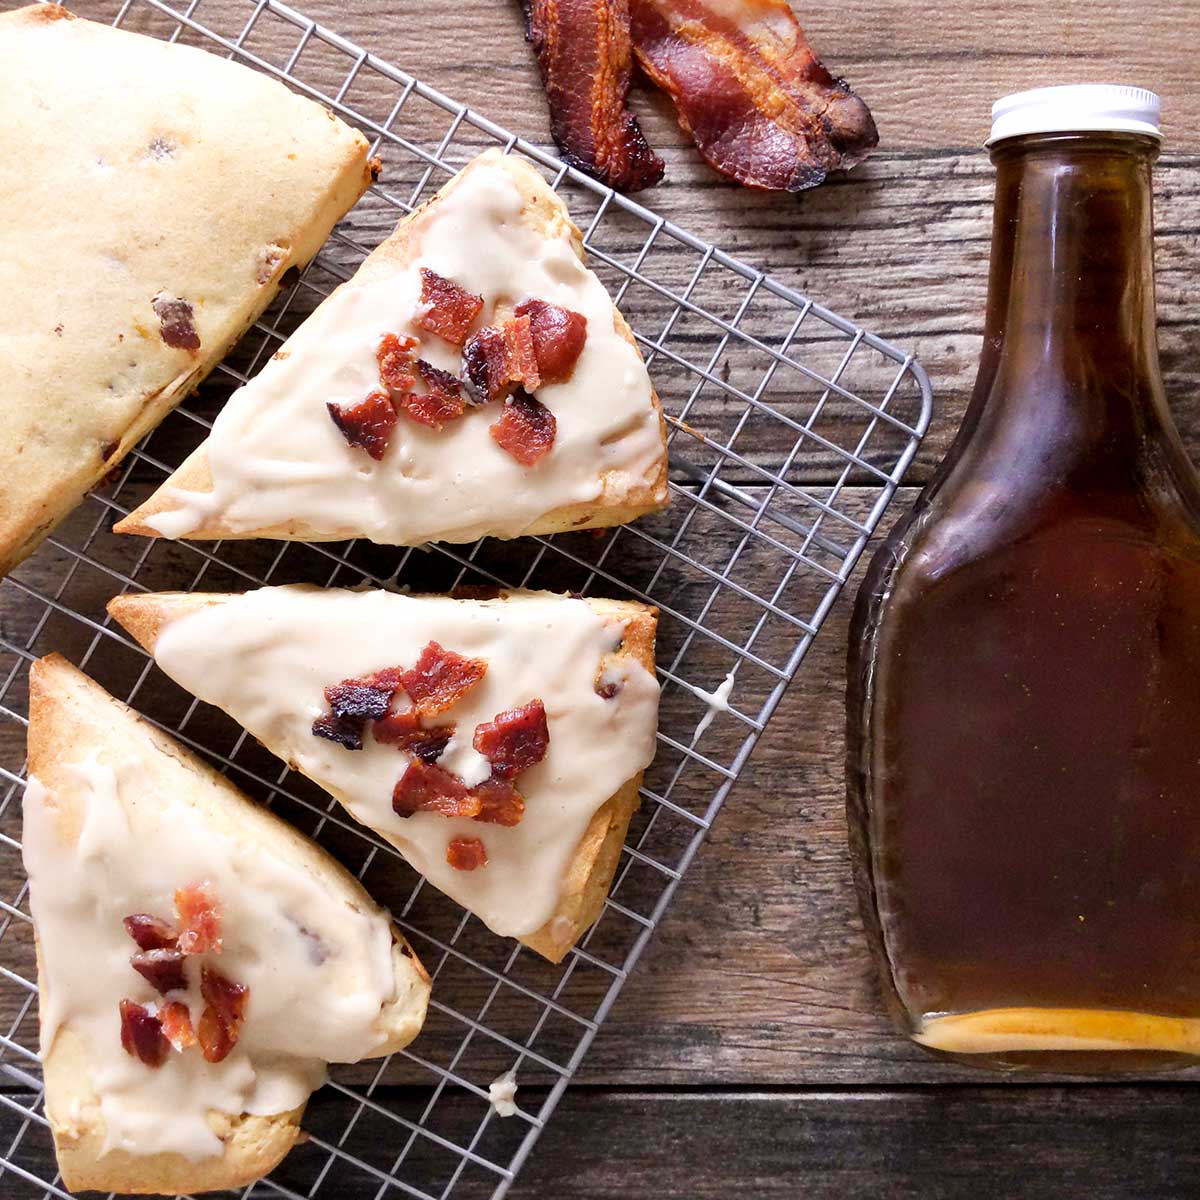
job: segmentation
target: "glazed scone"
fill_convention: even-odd
[[[30,670],[29,777],[25,793],[23,846],[37,946],[39,1005],[46,1110],[64,1184],[68,1189],[173,1194],[244,1186],[270,1171],[295,1143],[307,1096],[323,1080],[325,1064],[383,1056],[408,1044],[423,1026],[430,978],[387,916],[339,864],[173,740],[147,723],[59,656],[36,662]]]
[[[656,610],[636,603],[513,590],[484,600],[287,586],[262,588],[239,596],[174,593],[122,595],[110,601],[109,612],[153,655],[161,668],[187,690],[224,710],[272,751],[335,796],[353,816],[393,844],[420,874],[503,936],[512,936],[557,962],[596,918],[604,903],[646,767],[654,756],[659,688],[653,672]]]
[[[0,316],[0,569],[9,570],[207,374],[274,297],[286,269],[307,262],[372,179],[366,140],[326,110],[258,72],[203,51],[76,18],[59,5],[46,4],[0,13]]]
[[[396,229],[305,322],[255,378],[236,392],[217,418],[210,436],[144,504],[116,526],[117,532],[196,539],[263,537],[317,541],[361,536],[379,543],[461,542],[621,524],[667,504],[667,448],[661,408],[631,332],[600,280],[583,263],[582,239],[562,201],[526,161],[490,150],[470,163]],[[389,338],[394,358],[383,363]]]

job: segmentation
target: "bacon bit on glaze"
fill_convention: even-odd
[[[610,700],[616,697],[622,688],[623,684],[620,680],[610,681],[597,682],[595,689],[597,695],[606,700]]]
[[[402,411],[411,419],[439,431],[446,425],[462,416],[467,405],[462,395],[462,382],[454,376],[437,368],[423,359],[418,359],[415,365],[418,373],[428,389],[426,393],[420,394],[409,392],[398,397],[398,403]]]
[[[324,695],[335,717],[363,720],[376,720],[386,713],[396,691],[401,687],[402,673],[401,668],[385,668],[362,678],[349,678],[325,688]]]
[[[420,305],[413,319],[417,325],[439,336],[452,345],[462,346],[471,325],[483,309],[483,298],[470,293],[452,281],[422,266],[420,273],[422,283]]]
[[[500,713],[490,722],[482,723],[476,727],[473,739],[473,747],[492,764],[493,775],[503,779],[510,779],[540,762],[544,758],[550,740],[544,707],[540,699],[534,699],[519,708]]]
[[[194,355],[199,351],[201,343],[193,321],[194,308],[188,301],[161,291],[151,301],[152,308],[159,320],[162,339],[169,347],[183,349]]]
[[[366,451],[373,460],[380,461],[386,452],[397,417],[395,406],[389,396],[384,391],[372,391],[363,401],[349,407],[330,402],[326,406],[332,420],[349,445]]]
[[[121,1025],[120,1032],[121,1044],[126,1053],[154,1069],[161,1067],[170,1053],[171,1045],[164,1033],[161,1021],[145,1007],[127,999],[121,999],[119,1007]]]
[[[457,870],[470,871],[487,865],[488,858],[484,844],[479,838],[457,837],[449,842],[446,859],[447,863]]]
[[[445,649],[434,641],[430,641],[423,649],[414,667],[401,675],[403,689],[413,701],[423,716],[433,716],[448,709],[468,694],[487,673],[486,660],[469,658]]]
[[[659,182],[664,172],[664,163],[650,148],[627,104],[632,70],[629,0],[524,0],[528,41],[534,46],[550,108],[552,134],[567,161],[611,187],[631,193]]]
[[[203,881],[176,890],[174,898],[181,930],[178,940],[178,948],[183,954],[190,955],[208,952],[220,953],[222,947],[221,928],[221,910],[209,882]]]
[[[371,730],[376,741],[407,751],[423,761],[432,764],[439,758],[456,731],[453,724],[426,729],[421,725],[420,712],[415,706],[403,711],[390,713],[375,722]]]
[[[693,137],[702,155],[716,170],[751,188],[796,191],[820,184],[830,171],[848,168],[863,160],[879,141],[869,109],[844,82],[834,78],[813,54],[787,0],[720,0],[630,0],[632,38],[639,65],[675,102],[681,127]]]
[[[414,356],[418,345],[417,340],[410,336],[387,333],[381,338],[377,351],[377,358],[380,380],[384,387],[395,393],[405,393],[413,387],[415,378],[412,368]]]
[[[481,802],[481,809],[474,819],[484,823],[493,823],[509,827],[517,825],[521,820],[525,811],[524,798],[518,793],[509,780],[493,776],[473,789]]]
[[[552,449],[556,434],[556,421],[552,413],[534,397],[519,388],[506,404],[502,416],[488,428],[493,440],[522,466],[533,466]]]
[[[182,991],[187,989],[187,979],[183,969],[184,953],[176,948],[162,948],[148,951],[138,951],[130,957],[130,965],[161,994],[165,995],[173,991]]]
[[[175,948],[178,936],[175,927],[168,922],[151,914],[139,913],[125,917],[123,921],[124,927],[131,939],[144,951]]]
[[[529,299],[516,307],[516,317],[527,316],[530,322],[531,334],[536,360],[542,383],[556,383],[568,380],[583,349],[587,334],[587,319],[581,314],[538,299]]]
[[[158,1015],[164,1034],[176,1051],[181,1051],[195,1044],[197,1040],[192,1024],[188,1005],[175,1001],[166,1004],[160,1008]]]
[[[216,1063],[224,1060],[237,1042],[244,1019],[249,993],[248,987],[232,981],[214,969],[204,966],[201,973],[201,994],[206,1004],[199,1023],[198,1038],[203,1056],[208,1062]]]
[[[395,786],[393,794],[393,809],[400,817],[408,817],[418,812],[433,812],[448,816],[475,817],[481,809],[481,802],[457,776],[439,767],[417,759],[409,764],[404,774]]]
[[[352,718],[340,718],[330,711],[316,718],[311,727],[311,731],[314,736],[330,740],[349,750],[362,750],[363,722]]]
[[[541,384],[530,318],[523,315],[511,319],[498,326],[485,327],[471,337],[464,348],[464,365],[468,382],[481,402],[492,402],[505,399],[519,383],[529,390],[536,390]]]

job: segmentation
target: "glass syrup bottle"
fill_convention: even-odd
[[[916,504],[874,558],[857,601],[850,641],[848,697],[848,812],[859,899],[890,1007],[902,1030],[931,1050],[974,1064],[1102,1072],[1183,1065],[1200,1060],[1200,484],[1166,406],[1158,361],[1153,277],[1151,168],[1159,147],[1157,96],[1139,89],[1091,86],[1025,92],[997,103],[989,146],[998,176],[984,348],[970,408],[947,458]]]

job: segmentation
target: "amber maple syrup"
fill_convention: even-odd
[[[849,666],[849,813],[860,895],[891,1007],[905,1031],[932,1050],[980,1063],[1101,1071],[1177,1065],[1200,1059],[1200,487],[1166,406],[1157,359],[1152,258],[1151,168],[1159,142],[1147,132],[1067,130],[1005,137],[991,147],[998,175],[985,348],[970,410],[946,463],[873,562],[856,605]]]

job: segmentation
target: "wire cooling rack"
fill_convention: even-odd
[[[305,1115],[311,1137],[243,1197],[503,1196],[557,1103],[883,513],[925,430],[930,414],[929,382],[910,356],[588,178],[275,0],[124,0],[118,9],[99,0],[80,14],[224,54],[284,80],[364,130],[383,160],[383,177],[198,393],[151,435],[0,588],[0,772],[9,785],[0,810],[0,1186],[5,1198],[62,1196],[43,1108],[38,1059],[32,932],[19,848],[27,663],[52,649],[70,656],[105,686],[226,769],[237,782],[330,848],[396,916],[435,979],[429,1021],[412,1048],[383,1062],[336,1069]],[[403,550],[357,542],[316,546],[262,541],[182,544],[113,536],[110,524],[141,502],[203,437],[220,405],[394,224],[480,150],[497,144],[528,157],[569,204],[595,268],[629,319],[665,406],[671,447],[671,508],[623,529]],[[423,883],[390,847],[351,821],[329,797],[282,766],[230,721],[181,693],[105,617],[104,602],[117,591],[194,588],[216,591],[296,581],[438,590],[473,583],[549,588],[648,600],[661,608],[658,660],[663,693],[658,748],[603,917],[559,967],[496,935]],[[502,1121],[488,1105],[488,1083],[506,1069],[517,1071],[519,1113]]]

